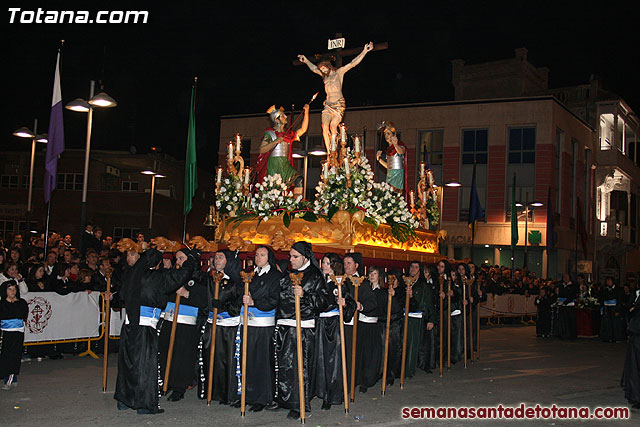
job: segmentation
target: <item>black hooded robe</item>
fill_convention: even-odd
[[[610,287],[606,286],[601,292],[600,298],[601,310],[600,337],[602,341],[609,342],[622,341],[624,337],[625,320],[623,310],[623,291],[617,286]]]
[[[181,298],[175,336],[169,381],[167,389],[184,394],[189,386],[193,385],[198,359],[198,347],[202,326],[206,318],[208,304],[207,297],[208,296],[206,278],[201,279],[201,272],[196,272],[192,278],[193,282],[191,286],[184,284],[189,293],[189,298]],[[163,314],[163,322],[159,337],[161,377],[164,380],[168,354],[176,295],[175,293],[170,295]]]
[[[463,328],[462,303],[462,286],[460,278],[455,282],[451,282],[451,289],[453,292],[451,299],[451,341],[450,361],[453,365],[463,359],[463,351],[464,340],[462,326]],[[445,295],[443,302],[443,344],[443,363],[446,363],[449,345],[447,317],[448,313],[448,301],[447,290],[448,292],[447,282],[445,282],[443,288]]]
[[[628,338],[623,372],[621,380],[621,385],[624,390],[626,399],[633,405],[640,404],[640,293],[636,290],[636,297],[634,302],[630,309],[629,314]]]
[[[249,308],[247,335],[247,354],[246,377],[246,404],[268,405],[272,402],[274,394],[273,334],[275,327],[275,310],[277,306],[280,292],[280,280],[282,276],[275,265],[275,256],[273,262],[264,267],[264,271],[260,274],[256,271],[249,286],[249,292],[255,304]],[[240,313],[241,322],[243,321],[244,305]]]
[[[389,337],[389,346],[387,366],[387,384],[393,385],[395,378],[400,378],[401,372],[402,346],[405,296],[406,288],[401,277],[392,297],[390,326]],[[381,363],[379,372],[383,373],[384,367],[384,356],[386,336],[386,325],[388,301],[389,292],[387,288],[373,290],[377,301],[379,317],[381,349]]]
[[[315,395],[321,399],[327,404],[336,405],[343,404],[344,400],[342,370],[341,344],[339,322],[339,315],[337,301],[338,289],[336,284],[328,277],[327,284],[328,307],[316,321],[316,378]],[[342,284],[342,294],[346,304],[343,308],[343,316],[347,321],[352,318],[356,308],[355,302],[349,293],[347,287]]]
[[[152,413],[158,412],[159,386],[160,379],[158,357],[158,333],[156,325],[168,295],[178,289],[192,273],[196,263],[187,260],[180,270],[157,270],[151,269],[161,261],[163,255],[154,248],[140,255],[136,264],[125,272],[120,296],[126,307],[126,319],[121,330],[117,380],[114,398],[129,408],[146,410]]]
[[[363,305],[362,311],[357,313],[358,324],[356,342],[355,384],[364,387],[372,387],[380,377],[381,367],[381,348],[383,344],[380,340],[380,331],[382,327],[378,322],[378,310],[376,298],[370,283],[366,278],[359,287],[358,301]],[[356,320],[356,314],[350,322],[345,321],[345,338],[348,378],[351,382],[353,330],[353,324]],[[345,283],[350,294],[355,296],[355,287],[348,278]]]
[[[288,275],[284,275],[280,282],[280,289],[279,302],[276,311],[277,324],[274,332],[276,385],[275,400],[281,408],[300,411],[300,404],[298,390],[298,374],[295,302],[295,297],[291,280]],[[302,352],[305,398],[305,410],[310,411],[310,404],[315,388],[315,317],[327,308],[327,293],[325,281],[319,269],[310,262],[300,270],[292,273],[303,273],[301,284],[304,294],[300,299]],[[313,256],[312,252],[308,257],[305,253],[299,252],[308,259]]]
[[[421,346],[418,353],[417,366],[426,372],[430,372],[437,367],[439,359],[439,324],[439,297],[438,299],[439,288],[436,288],[434,281],[431,279],[426,279],[426,284],[424,290],[423,301],[424,315],[423,313],[424,325],[422,332]],[[433,323],[433,329],[427,330],[427,323]]]

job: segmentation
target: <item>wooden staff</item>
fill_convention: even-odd
[[[179,294],[176,294],[175,305],[173,315],[170,338],[167,357],[163,387],[163,394],[166,394],[168,389],[168,385],[173,354],[173,350],[177,325],[178,315],[181,297]]]
[[[389,346],[390,338],[390,321],[392,305],[392,296],[389,292],[388,297],[387,307],[386,328],[385,339],[384,362],[383,372],[382,387],[382,394],[384,397],[386,390],[386,386],[388,363]],[[388,286],[391,286],[391,283],[395,281],[396,279],[395,275],[388,275]]]
[[[246,397],[246,389],[247,375],[246,371],[247,355],[247,344],[248,322],[248,304],[244,303],[243,325],[242,338],[242,364],[241,395],[241,416],[245,417]],[[249,273],[243,271],[239,273],[244,283],[244,297],[249,296],[249,286],[254,274],[253,272]]]
[[[472,362],[475,362],[475,352],[473,348],[474,339],[473,338],[473,308],[471,300],[472,296],[471,289],[475,279],[474,277],[471,277],[469,281],[468,291],[469,307],[469,341],[471,344],[470,354]]]
[[[443,292],[443,288],[444,276],[440,274],[439,281],[439,292],[440,290],[439,299],[439,363],[440,377],[444,376],[443,375],[443,304],[442,306],[443,300],[440,296]]]
[[[359,316],[359,312],[356,309],[353,320],[352,348],[351,373],[350,394],[350,398],[351,402],[354,402],[355,396],[356,367],[356,356],[357,334],[357,328]],[[354,286],[355,290],[354,294],[355,298],[356,306],[358,305],[358,301],[359,287],[365,278],[363,277],[348,276]]]
[[[405,306],[404,321],[402,350],[401,369],[400,388],[403,389],[404,388],[404,384],[406,368],[407,345],[408,333],[408,328],[409,310],[410,300],[409,291],[416,280],[410,276],[403,276],[406,285]]]
[[[344,314],[342,305],[338,304],[339,316],[339,327],[341,350],[341,359],[342,371],[343,389],[344,405],[345,413],[349,414],[349,406],[348,385],[347,380],[346,355],[344,329]],[[336,276],[332,273],[331,279],[336,285],[338,292],[338,299],[343,299],[341,285],[344,276]]]
[[[110,315],[111,279],[113,270],[111,267],[107,267],[105,270],[106,281],[107,279],[106,291],[104,295],[105,302],[104,331],[104,342],[103,365],[103,384],[102,386],[103,392],[106,392],[107,384],[108,360],[108,343],[110,331]]]
[[[447,359],[447,369],[450,369],[451,365],[451,296],[449,293],[451,290],[451,279],[448,279],[448,290],[447,294],[448,302],[448,329],[448,337],[447,335],[448,340]]]
[[[298,386],[301,424],[305,424],[306,415],[305,396],[303,368],[303,363],[301,327],[301,319],[300,296],[295,294],[296,333],[297,349]],[[290,273],[289,276],[294,286],[300,286],[303,277],[303,273]]]
[[[213,379],[214,358],[216,338],[216,328],[218,308],[213,308],[211,337],[209,358],[208,377],[207,400],[207,405],[211,404],[212,397]],[[224,272],[218,272],[213,274],[214,284],[214,299],[218,300],[219,294],[219,286],[221,281],[224,276]]]
[[[466,307],[464,301],[466,298],[466,276],[462,276],[463,286],[463,291],[462,293],[463,303],[462,307],[463,311],[463,324],[464,356],[464,368],[467,368],[467,350],[468,352],[467,345],[467,326]]]

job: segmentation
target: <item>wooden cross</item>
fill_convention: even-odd
[[[323,60],[330,60],[334,62],[336,68],[340,68],[343,64],[343,58],[358,55],[362,51],[362,47],[348,49],[338,48],[330,52],[324,53],[317,53],[312,55],[313,61],[316,64]],[[373,51],[388,49],[388,42],[382,42],[373,44]],[[294,66],[304,65],[296,58],[293,62]],[[343,34],[339,33],[336,33],[335,38],[341,38]]]

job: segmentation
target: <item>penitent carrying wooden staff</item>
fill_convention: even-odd
[[[388,363],[389,350],[390,334],[390,327],[392,304],[392,300],[393,296],[389,291],[388,295],[386,324],[384,356],[383,371],[382,388],[381,392],[384,397],[386,390],[387,375]],[[398,279],[396,279],[395,275],[388,275],[388,287],[391,287],[393,282]]]
[[[405,302],[404,314],[403,337],[401,366],[400,388],[403,389],[404,385],[406,366],[408,327],[409,310],[412,286],[417,281],[418,275],[414,278],[410,276],[403,276],[406,285]]]
[[[216,325],[217,323],[218,307],[213,308],[211,338],[210,346],[209,363],[207,381],[208,381],[207,388],[207,405],[211,404],[212,397],[213,381],[214,360],[216,337]],[[213,299],[216,300],[219,298],[219,289],[221,281],[224,276],[224,272],[213,273],[214,287],[214,294]]]
[[[242,374],[241,385],[241,416],[245,417],[246,397],[247,372],[246,368],[247,362],[247,344],[248,322],[248,303],[245,302],[243,306],[244,310],[243,316],[242,339],[242,365],[241,370]],[[244,296],[249,296],[249,286],[255,273],[254,272],[248,273],[241,270],[240,275],[244,284]]]
[[[353,321],[352,348],[351,370],[350,395],[350,399],[353,403],[355,399],[356,366],[356,360],[357,338],[357,330],[359,314],[357,310],[354,314]],[[354,298],[356,305],[358,305],[359,289],[360,285],[365,279],[365,277],[348,276],[348,278],[354,286],[355,290],[354,294]]]
[[[178,316],[181,298],[180,294],[176,294],[175,305],[173,312],[173,316],[171,330],[170,338],[167,357],[164,380],[162,391],[163,395],[167,393],[173,354],[173,350],[178,320]]]
[[[343,390],[344,408],[347,415],[349,412],[349,399],[347,378],[346,355],[345,343],[344,326],[344,313],[342,304],[338,304],[339,316],[339,327],[341,350],[341,357]],[[344,276],[336,276],[332,274],[331,279],[336,285],[338,293],[338,299],[342,300],[343,297],[342,292],[342,283],[344,279]]]
[[[110,310],[111,312],[110,304],[112,295],[111,292],[111,281],[113,270],[114,269],[108,266],[105,270],[106,281],[107,279],[106,291],[103,297],[105,301],[104,328],[103,326],[104,340],[103,367],[103,383],[102,388],[103,392],[106,392],[107,386],[108,360],[108,349],[110,330]]]
[[[296,343],[298,379],[299,402],[300,406],[300,415],[301,423],[304,424],[306,419],[305,391],[304,386],[303,361],[301,328],[301,319],[300,296],[295,293],[295,305],[296,327]],[[301,282],[304,275],[303,273],[290,273],[289,276],[292,282],[293,286],[301,286]]]
[[[471,290],[473,285],[475,281],[475,277],[471,276],[468,282],[468,287],[469,313],[468,329],[469,331],[469,341],[471,346],[470,353],[471,361],[475,363],[475,353],[474,349],[473,322],[473,299]]]

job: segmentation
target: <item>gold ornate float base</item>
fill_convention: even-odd
[[[433,264],[443,258],[438,252],[437,235],[435,231],[417,230],[414,238],[406,242],[400,242],[392,236],[391,227],[384,224],[377,228],[362,222],[364,215],[360,211],[352,215],[345,211],[338,211],[330,223],[321,218],[316,222],[308,222],[297,218],[292,220],[289,227],[285,227],[281,216],[271,218],[267,221],[245,221],[235,224],[221,225],[216,234],[233,250],[252,251],[259,245],[267,245],[278,251],[288,251],[296,240],[304,240],[314,245],[314,249],[321,252],[328,251],[343,253],[356,251],[361,253],[366,258],[374,258],[404,261],[417,260]]]

